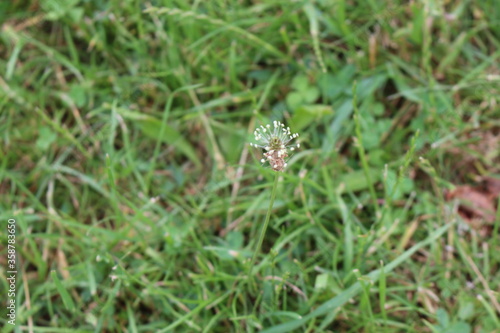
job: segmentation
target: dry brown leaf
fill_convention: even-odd
[[[500,195],[500,179],[491,177],[483,177],[483,182],[484,190],[493,200],[497,200]]]
[[[476,188],[468,185],[458,186],[453,190],[446,194],[446,200],[451,200],[456,199],[460,201],[459,212],[464,219],[470,222],[471,220],[479,218],[489,223],[493,223],[495,219],[495,207],[493,197],[488,193],[483,192]]]

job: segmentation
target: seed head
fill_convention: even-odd
[[[268,161],[274,171],[282,171],[287,165],[285,160],[288,156],[288,148],[292,151],[301,146],[298,142],[296,145],[289,145],[290,141],[298,137],[298,133],[291,134],[290,128],[285,126],[284,124],[278,121],[274,121],[272,125],[261,126],[254,131],[255,140],[257,141],[257,144],[253,143],[249,143],[253,147],[260,148],[265,150],[261,163]]]

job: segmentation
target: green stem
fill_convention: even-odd
[[[377,196],[375,191],[374,184],[371,177],[371,171],[369,167],[365,152],[363,145],[362,133],[361,129],[360,116],[357,104],[357,94],[356,92],[357,84],[358,83],[354,82],[353,87],[353,106],[355,126],[355,130],[357,141],[357,148],[359,156],[364,172],[368,185],[369,192],[372,198],[374,209],[378,218],[380,216]]]
[[[272,189],[270,202],[265,221],[260,234],[257,245],[253,254],[250,265],[249,272],[249,276],[251,276],[252,272],[255,262],[257,256],[260,251],[266,232],[268,225],[269,225],[270,217],[276,194],[277,184],[278,184],[279,172],[275,172],[275,178],[274,183]]]

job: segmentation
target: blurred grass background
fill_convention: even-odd
[[[458,200],[447,200],[446,191],[499,176],[500,111],[500,7],[497,0],[346,1],[140,0],[14,0],[0,2],[0,213],[3,221],[16,217],[19,265],[17,328],[6,324],[7,316],[1,315],[2,332],[385,332],[500,333],[500,258],[498,202],[492,219],[463,216]],[[281,120],[301,135],[301,149],[292,155],[281,177],[271,222],[255,271],[259,291],[248,289],[246,271],[269,201],[273,171],[260,165],[261,153],[249,147],[255,126]],[[1,228],[0,287],[6,291],[6,229]]]

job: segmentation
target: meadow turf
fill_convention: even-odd
[[[465,184],[475,188],[486,179],[500,179],[500,6],[497,0],[416,1],[166,0],[9,0],[0,2],[0,247],[1,332],[384,332],[485,333],[500,332],[500,214],[497,191],[487,198],[496,207],[492,219],[477,214],[477,198],[448,195]],[[268,165],[261,165],[262,151],[251,147],[255,127],[280,120],[300,135],[301,147],[290,156],[286,170],[281,173],[265,239],[249,278],[249,266],[269,205],[275,173]],[[16,219],[17,281],[16,326],[8,324],[4,299],[7,283],[7,220]],[[470,210],[461,210],[468,198]]]

